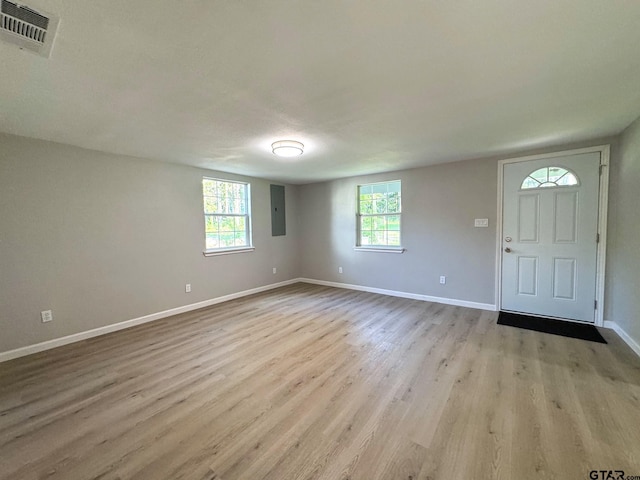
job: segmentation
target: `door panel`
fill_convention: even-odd
[[[554,258],[553,287],[553,299],[576,300],[575,291],[576,258]]]
[[[554,243],[575,243],[577,239],[576,237],[577,227],[577,216],[578,192],[555,192],[554,225]]]
[[[597,232],[600,153],[583,154],[504,164],[503,201],[502,276],[501,309],[519,312],[591,322],[595,319],[594,305],[596,285]],[[567,177],[575,180],[562,182],[562,169],[570,171]]]
[[[533,194],[531,195],[521,195],[518,199],[519,203],[518,220],[518,240],[521,242],[530,242],[537,243],[539,236],[539,194]]]
[[[533,296],[537,295],[537,285],[538,259],[535,257],[528,257],[518,256],[518,295],[528,295]]]

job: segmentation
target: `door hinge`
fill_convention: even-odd
[[[601,177],[603,170],[603,169],[605,166],[604,164],[600,164],[599,167],[599,174]]]
[[[594,300],[594,308],[596,311],[598,307],[597,306],[598,303],[597,300]]]
[[[600,239],[600,235],[598,232],[596,235],[596,243],[599,243]]]

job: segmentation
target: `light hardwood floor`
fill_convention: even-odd
[[[589,470],[624,470],[626,475],[640,475],[640,361],[611,331],[604,331],[608,346],[496,325],[497,313],[304,284],[297,284],[0,364],[0,479],[148,479],[152,480],[319,479],[407,480],[430,479],[589,479]]]

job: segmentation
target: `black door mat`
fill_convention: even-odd
[[[521,328],[546,333],[606,344],[606,341],[598,331],[595,326],[553,319],[544,318],[509,312],[500,311],[497,324]]]

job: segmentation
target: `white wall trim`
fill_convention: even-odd
[[[255,247],[251,246],[248,247],[230,248],[215,250],[208,250],[203,251],[203,255],[206,257],[234,254],[241,253],[251,252],[255,251]]]
[[[495,302],[498,309],[501,307],[502,269],[503,207],[504,169],[506,164],[566,156],[597,152],[601,154],[600,162],[602,166],[599,187],[598,232],[601,236],[597,247],[596,288],[596,298],[598,306],[594,318],[596,326],[604,326],[604,304],[606,257],[608,197],[609,178],[610,144],[589,147],[506,159],[498,161],[498,210],[497,214],[498,232],[496,244],[495,289]]]
[[[6,361],[36,353],[99,336],[157,320],[235,299],[292,284],[297,283],[302,280],[296,278],[243,291],[226,295],[195,303],[174,308],[136,318],[62,337],[0,353],[0,363]]]
[[[366,252],[383,253],[389,253],[400,254],[404,253],[406,249],[399,247],[377,247],[359,246],[354,247],[354,251]]]
[[[0,353],[0,363],[25,356],[121,330],[160,319],[198,309],[250,295],[301,282],[306,283],[367,292],[399,297],[491,311],[497,311],[496,305],[476,302],[397,291],[365,286],[305,278],[295,278],[288,280],[226,295],[195,303],[178,307],[94,329]],[[604,321],[603,326],[616,332],[621,339],[640,357],[640,345],[615,322],[611,321]]]
[[[604,321],[604,327],[614,330],[621,339],[640,357],[640,345],[625,331],[614,321]]]
[[[599,242],[597,246],[597,268],[596,291],[596,298],[598,305],[596,312],[596,325],[600,326],[604,326],[605,287],[606,279],[605,273],[606,269],[607,236],[608,214],[608,199],[610,163],[610,145],[604,145],[599,147],[601,150],[601,164],[600,187],[598,226]]]
[[[459,306],[483,310],[496,311],[496,306],[492,304],[487,304],[449,298],[432,296],[398,291],[358,285],[304,278],[298,278],[300,282],[346,289],[362,291],[398,297],[445,304],[450,305]]]

